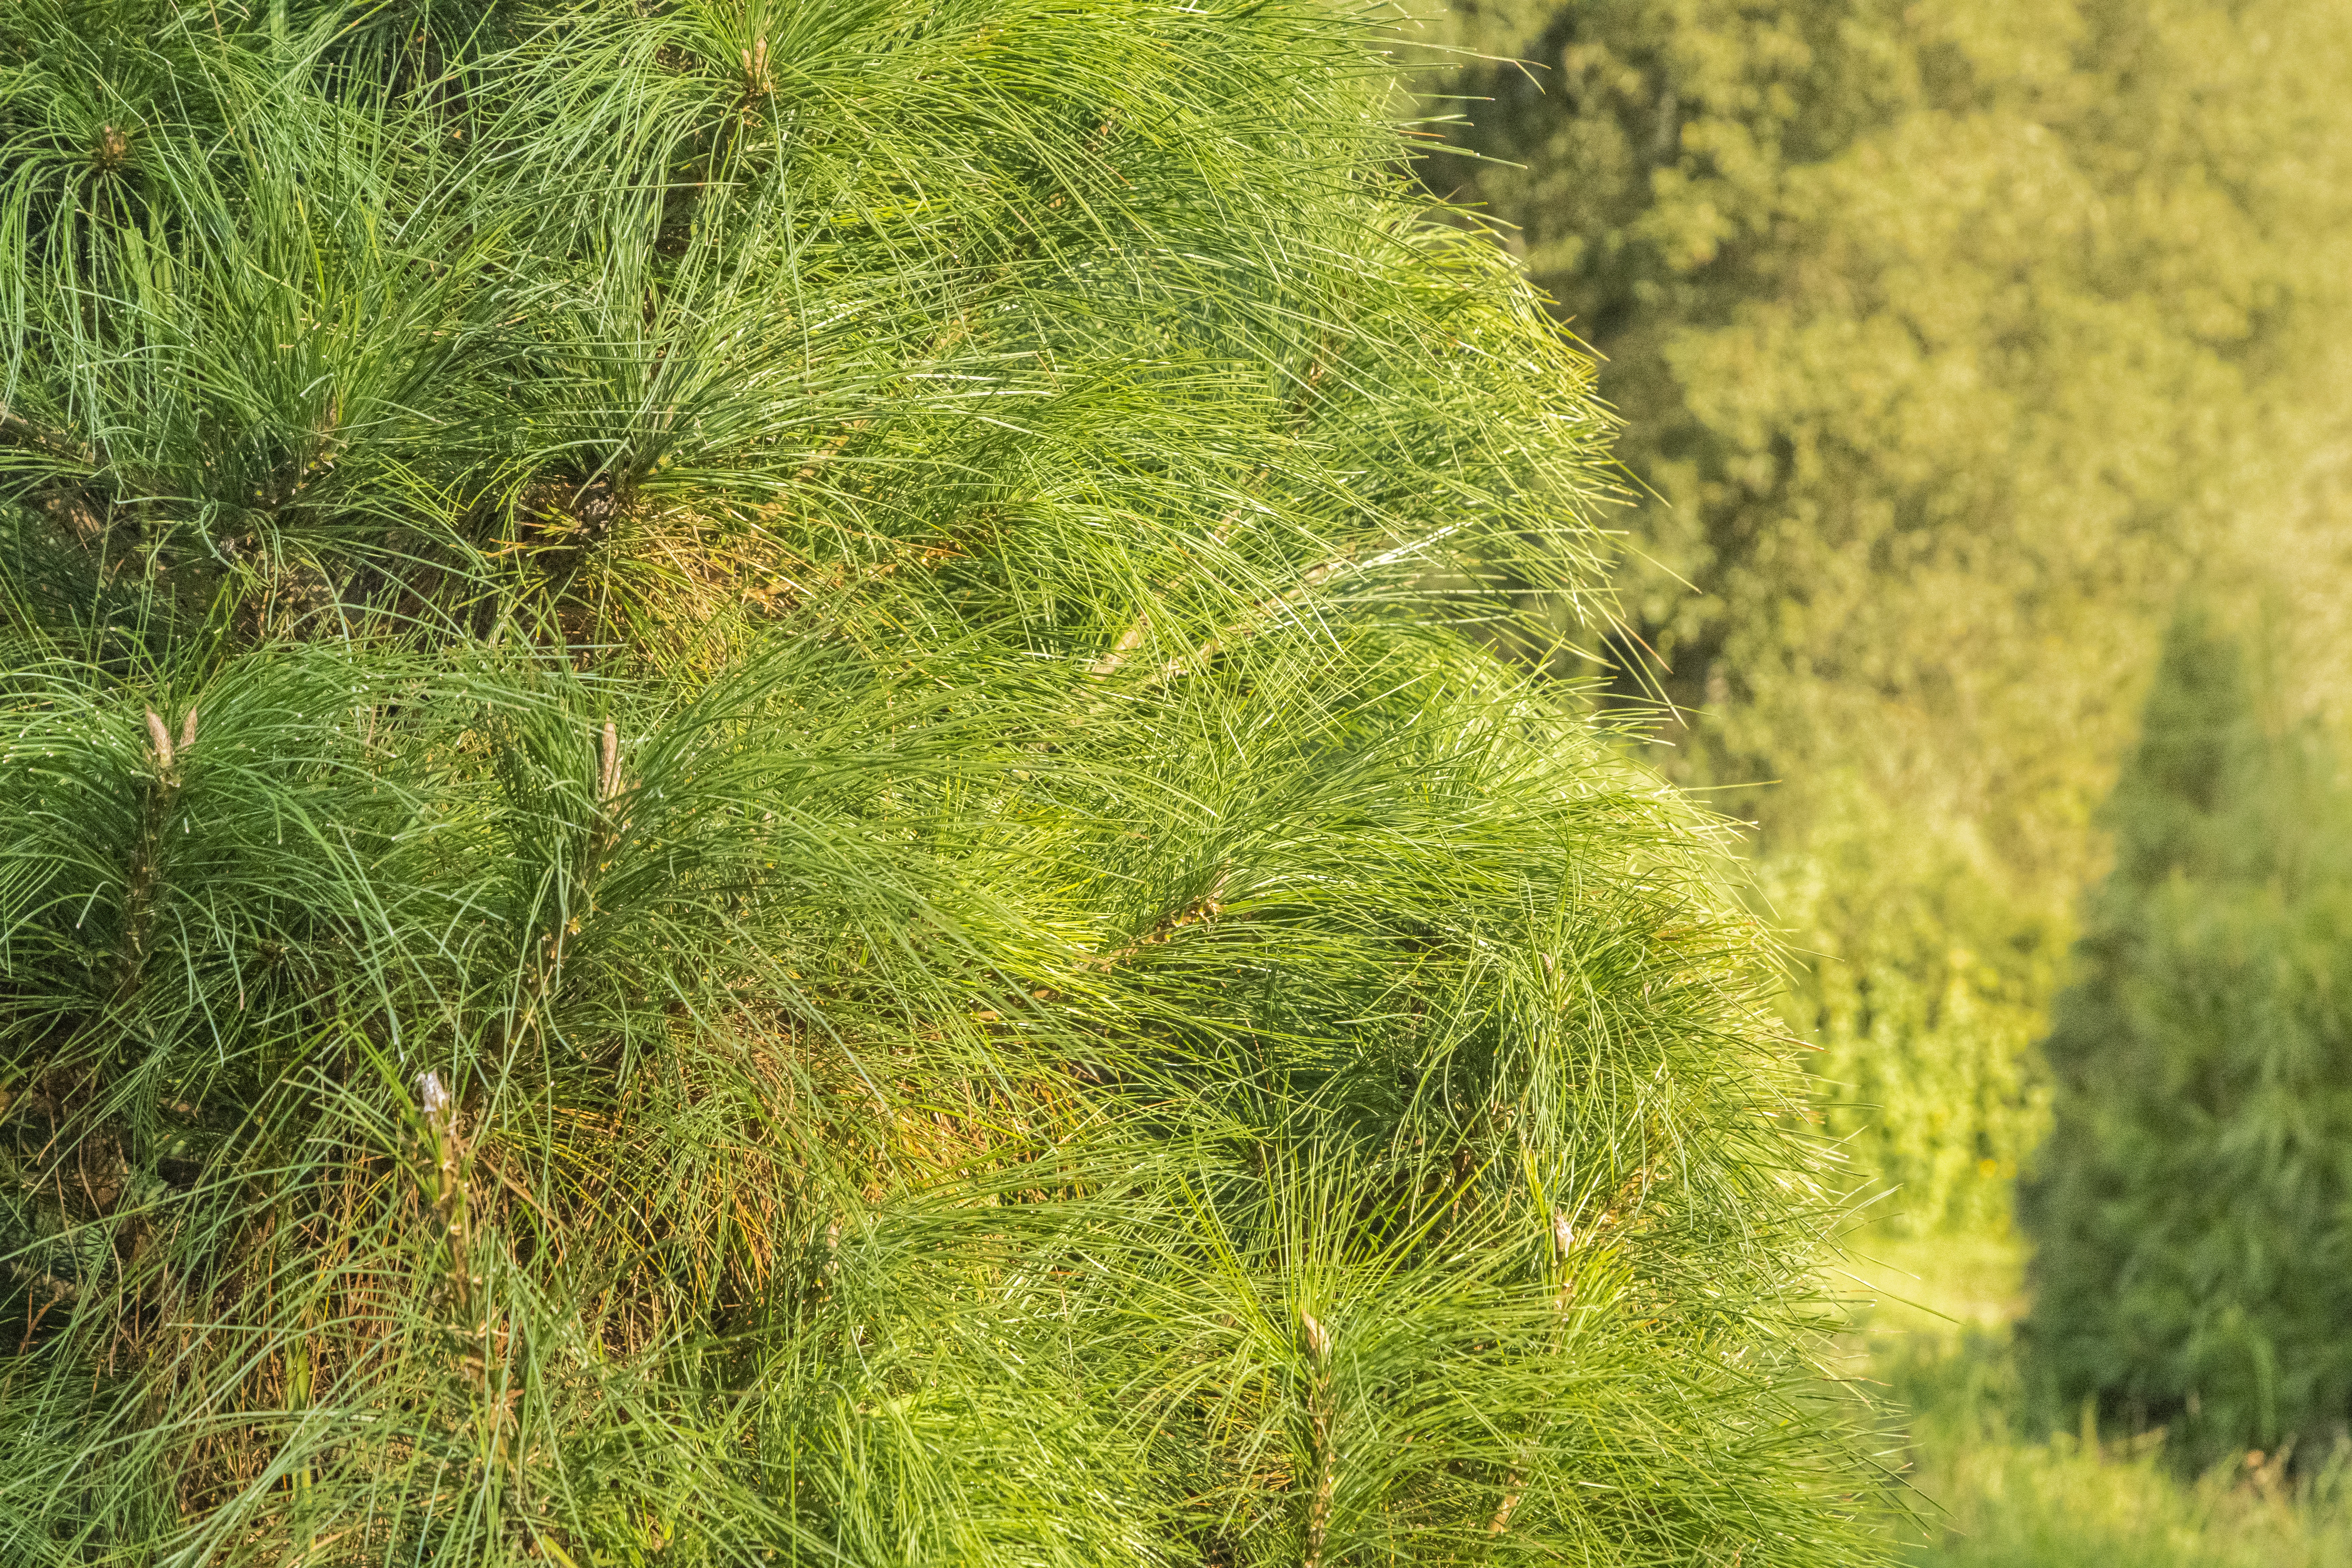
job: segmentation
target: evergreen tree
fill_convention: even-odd
[[[2311,736],[2266,726],[2239,646],[2192,611],[2170,633],[2138,742],[2108,808],[2116,864],[2087,910],[2073,982],[2057,1001],[2047,1054],[2059,1086],[2054,1129],[2024,1211],[2037,1244],[2030,1342],[2035,1357],[2069,1408],[2089,1400],[2111,1418],[2168,1426],[2194,1458],[2326,1436],[2352,1416],[2352,1306],[2341,1286],[2352,1259],[2352,817]]]
[[[1720,894],[1714,826],[1488,648],[1525,584],[1606,620],[1592,502],[1608,429],[1577,358],[1485,237],[1413,194],[1369,36],[1317,4],[1102,0],[24,0],[0,14],[0,1559],[21,1564],[890,1563],[1817,1563],[1853,1561],[1858,1467],[1805,1361],[1823,1156],[1793,1128],[1759,939]]]

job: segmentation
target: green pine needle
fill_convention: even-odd
[[[1597,636],[1608,424],[1574,355],[1475,226],[1412,199],[1370,23],[1297,2],[387,3],[33,0],[0,18],[0,577],[11,644],[0,721],[0,1558],[41,1564],[1843,1563],[1868,1558],[1853,1521],[1874,1484],[1810,1361],[1829,1152],[1805,1137],[1764,1001],[1772,954],[1718,888],[1717,830],[1494,652],[1565,595]]]

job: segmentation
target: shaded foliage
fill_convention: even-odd
[[[2074,982],[2059,997],[2046,1051],[2059,1085],[2054,1128],[2024,1211],[2038,1245],[2031,1343],[2041,1370],[2069,1405],[2088,1400],[2115,1416],[2170,1426],[2185,1452],[2198,1458],[2300,1440],[2315,1451],[2352,1415],[2352,1316],[2336,1284],[2351,1255],[2352,1041],[2342,1001],[2352,983],[2352,808],[2328,754],[2307,728],[2264,724],[2264,703],[2237,640],[2192,611],[2171,631],[2137,744],[2108,808],[2117,862],[2087,909]]]

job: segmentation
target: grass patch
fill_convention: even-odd
[[[1865,1235],[1853,1239],[1846,1269],[1874,1300],[1847,1344],[1846,1372],[1874,1384],[1894,1430],[1888,1460],[1901,1468],[1916,1506],[1907,1521],[1890,1508],[1887,1528],[1907,1562],[1924,1568],[2332,1568],[2352,1563],[2352,1446],[2341,1441],[2326,1455],[2247,1453],[2189,1479],[2164,1455],[2161,1433],[2124,1434],[2061,1426],[2020,1375],[2010,1327],[2021,1310],[2021,1247],[2009,1236],[1980,1235],[1923,1238]]]
[[[1926,1568],[2319,1568],[2352,1563],[2352,1508],[2347,1507],[2346,1465],[2336,1456],[2310,1480],[2292,1481],[2270,1456],[2262,1464],[2219,1468],[2193,1483],[2181,1480],[2148,1445],[2102,1442],[2059,1432],[2038,1443],[1990,1432],[1920,1446],[1917,1484],[1943,1510],[1926,1540],[1909,1542],[1906,1560]]]

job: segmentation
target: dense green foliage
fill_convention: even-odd
[[[2238,644],[2191,614],[2170,635],[2137,743],[2108,809],[2117,863],[2089,905],[2074,981],[2060,995],[2046,1051],[2059,1087],[2055,1127],[2024,1211],[2037,1247],[2031,1343],[2063,1401],[2093,1400],[2111,1415],[2169,1426],[2188,1452],[2210,1455],[2326,1437],[2352,1418],[2352,1306],[2341,1286],[2352,1252],[2352,804],[2307,725],[2283,729],[2259,696]]]
[[[1793,1126],[1759,938],[1718,889],[1714,826],[1489,647],[1519,588],[1581,605],[1599,576],[1591,378],[1486,240],[1408,186],[1366,35],[1314,4],[419,0],[26,0],[0,13],[0,1559],[28,1564],[1570,1563],[1782,1564],[1854,1561],[1856,1466],[1804,1361],[1822,1155]]]
[[[2018,1165],[2046,1127],[2046,1090],[2030,1049],[2060,973],[2074,900],[2102,863],[2092,811],[2109,787],[2178,583],[2246,557],[2287,563],[2318,606],[2343,598],[2348,275],[2339,262],[2352,227],[2352,12],[2336,0],[1603,0],[1564,5],[1499,0],[1425,35],[1528,61],[1458,69],[1454,142],[1491,161],[1432,159],[1433,187],[1488,207],[1573,327],[1608,357],[1600,387],[1626,420],[1623,458],[1650,493],[1622,519],[1635,545],[1621,575],[1632,630],[1669,665],[1671,773],[1690,784],[1769,784],[1724,799],[1760,826],[1759,883],[1799,949],[1823,955],[1801,979],[1792,1021],[1823,1048],[1815,1064],[1828,1114],[1916,1225],[1999,1222]],[[2341,666],[2322,633],[2315,615],[2314,659]]]

